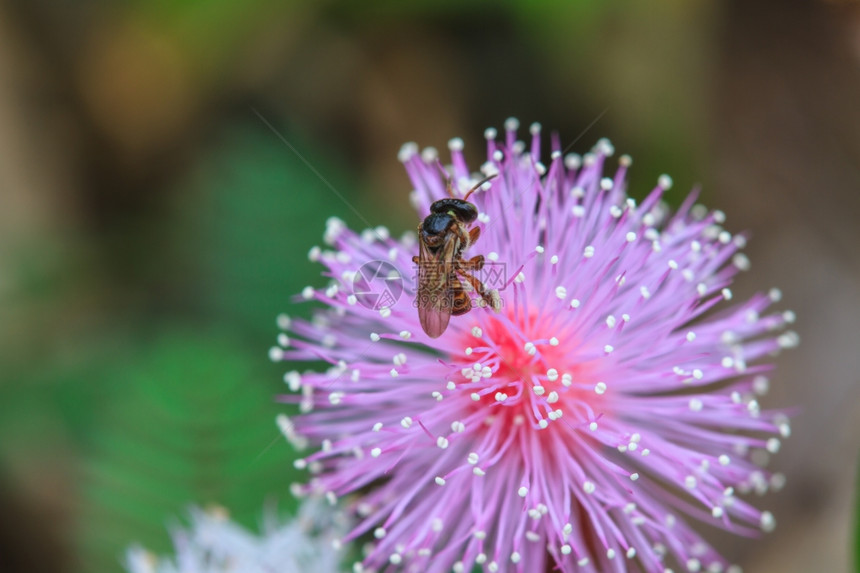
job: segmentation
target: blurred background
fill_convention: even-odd
[[[641,199],[663,171],[676,181],[668,200],[678,203],[689,188],[702,184],[704,203],[727,212],[730,231],[750,230],[752,270],[738,278],[736,296],[779,285],[784,293],[782,306],[797,311],[801,347],[780,357],[767,407],[799,406],[792,435],[770,467],[789,476],[785,489],[755,502],[777,514],[777,531],[756,541],[711,533],[720,550],[752,572],[846,571],[852,569],[855,464],[860,443],[860,103],[860,3],[847,1],[781,0],[458,2],[211,0],[98,1],[0,0],[0,570],[12,572],[117,572],[123,549],[134,540],[160,552],[171,547],[165,525],[183,515],[190,502],[223,504],[238,521],[255,529],[265,506],[289,513],[292,451],[278,436],[273,420],[284,369],[267,361],[279,311],[308,315],[309,305],[293,306],[291,297],[307,284],[321,285],[320,268],[307,261],[307,249],[321,241],[325,218],[335,214],[356,228],[384,223],[396,233],[414,229],[418,218],[408,205],[409,182],[395,156],[404,141],[445,148],[448,138],[462,136],[474,167],[482,160],[483,130],[513,116],[557,130],[573,151],[586,152],[603,135],[633,158],[630,193]]]

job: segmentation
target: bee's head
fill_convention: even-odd
[[[451,225],[456,219],[446,212],[438,213],[434,212],[425,218],[421,227],[421,238],[429,248],[435,247],[441,245]]]
[[[447,214],[459,222],[465,224],[469,224],[477,220],[478,212],[474,204],[463,199],[455,198],[446,198],[435,201],[431,206],[431,213],[436,214]]]

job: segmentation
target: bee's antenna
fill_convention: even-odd
[[[455,196],[453,190],[453,185],[452,181],[453,181],[452,177],[448,176],[446,180],[446,188],[448,195],[452,198],[456,197]]]
[[[437,158],[436,164],[437,168],[445,179],[446,181],[446,189],[447,193],[451,198],[455,198],[453,190],[453,177],[446,171],[441,162]]]
[[[470,195],[478,189],[485,183],[491,180],[499,174],[497,172],[486,177],[473,186],[465,195],[462,200],[467,200]],[[449,180],[449,191],[450,189],[450,178]]]

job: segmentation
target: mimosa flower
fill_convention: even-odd
[[[471,571],[476,563],[487,571],[732,571],[727,561],[688,524],[694,519],[743,536],[773,529],[774,518],[739,495],[781,486],[784,478],[761,467],[790,432],[786,414],[762,409],[757,399],[767,391],[771,357],[797,343],[797,335],[783,330],[794,314],[767,310],[780,297],[777,290],[738,303],[729,288],[735,273],[748,268],[743,237],[723,229],[724,214],[697,206],[695,192],[673,214],[661,199],[672,183],[665,175],[639,204],[626,194],[627,155],[608,167],[613,148],[605,139],[584,156],[563,155],[554,137],[548,163],[542,163],[540,126],[532,125],[530,146],[517,139],[517,122],[509,119],[501,139],[493,128],[486,131],[487,159],[478,174],[467,167],[460,138],[451,140],[449,173],[459,196],[487,175],[499,174],[468,199],[477,206],[481,237],[463,256],[485,255],[489,266],[480,277],[499,290],[503,309],[476,308],[451,320],[446,332],[434,340],[423,332],[412,300],[416,294],[412,258],[418,251],[414,233],[395,241],[383,227],[356,234],[332,218],[324,235],[330,250],[312,249],[310,257],[326,266],[327,288],[306,288],[302,297],[325,305],[310,322],[280,318],[284,331],[271,357],[296,363],[326,361],[328,371],[289,371],[285,377],[302,414],[278,419],[283,432],[296,444],[314,449],[296,465],[310,469],[310,482],[295,491],[345,499],[360,518],[345,540],[370,539],[355,570]],[[431,203],[445,197],[446,178],[434,150],[407,144],[399,154],[412,182],[417,221],[427,216]],[[401,272],[386,277],[403,281],[403,296],[382,306],[361,303],[353,290],[358,269],[370,261],[383,261]]]

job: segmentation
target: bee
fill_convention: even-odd
[[[488,289],[472,272],[482,270],[485,258],[481,254],[464,261],[463,253],[479,239],[481,227],[468,228],[478,217],[477,208],[467,198],[496,174],[483,179],[468,191],[462,199],[454,197],[451,179],[447,181],[447,191],[450,197],[435,201],[430,207],[431,213],[418,225],[419,254],[412,259],[418,268],[418,288],[416,304],[422,329],[432,338],[439,338],[447,328],[451,316],[463,315],[471,310],[472,304],[468,292],[477,292],[488,306],[498,312],[501,302],[497,289]],[[471,287],[468,291],[463,281]]]

